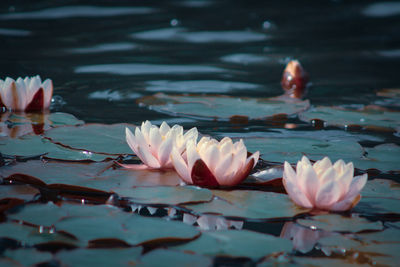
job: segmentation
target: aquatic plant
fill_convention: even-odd
[[[238,184],[244,180],[255,166],[259,157],[258,151],[248,157],[247,150],[242,140],[235,143],[228,137],[223,138],[220,142],[209,137],[204,137],[197,143],[193,140],[189,140],[186,145],[186,152],[182,155],[178,149],[173,149],[171,154],[172,162],[178,174],[186,183],[191,184],[214,187],[221,186],[233,186]]]
[[[130,147],[145,165],[125,164],[121,164],[123,167],[135,169],[145,169],[150,168],[154,169],[169,168],[173,167],[171,162],[170,155],[173,148],[175,148],[178,153],[182,153],[184,151],[186,144],[189,140],[197,140],[198,135],[197,128],[192,128],[184,134],[182,126],[175,125],[171,128],[166,122],[163,122],[160,127],[153,125],[148,121],[142,123],[141,128],[137,127],[134,134],[126,127],[126,141]]]
[[[7,109],[15,111],[38,111],[46,109],[50,107],[53,91],[53,85],[52,80],[46,79],[43,83],[39,75],[32,77],[25,77],[23,80],[20,76],[17,80],[7,77],[4,81],[0,79],[0,107],[4,107]]]
[[[354,167],[352,162],[345,164],[344,160],[338,160],[333,165],[327,156],[321,160],[317,161],[312,165],[307,157],[303,156],[301,160],[297,164],[296,173],[289,163],[285,161],[284,166],[283,179],[283,183],[286,190],[291,199],[299,206],[307,208],[313,208],[322,210],[343,211],[348,210],[355,206],[361,199],[360,191],[367,182],[367,174],[354,177]]]

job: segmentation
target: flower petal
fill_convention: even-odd
[[[366,174],[365,174],[358,176],[354,177],[350,185],[349,191],[348,192],[345,197],[345,199],[352,199],[360,193],[362,189],[365,185],[368,179],[368,175]]]
[[[316,172],[318,177],[319,177],[327,170],[331,167],[332,167],[332,164],[329,158],[328,157],[324,157],[323,159],[318,161],[314,163],[313,167],[315,171]]]
[[[306,165],[303,170],[301,176],[297,175],[297,178],[300,179],[298,184],[301,186],[301,190],[305,193],[307,197],[314,206],[314,202],[315,200],[316,194],[320,185],[319,180],[312,166],[310,165]]]
[[[169,160],[170,160],[170,156],[172,151],[173,145],[173,138],[167,138],[160,146],[158,152],[157,151],[158,157],[158,159],[161,166],[168,167],[167,165]]]
[[[220,152],[217,147],[217,146],[213,144],[208,147],[207,148],[205,152],[201,156],[202,159],[206,165],[207,165],[211,172],[215,173],[215,169],[218,164],[221,157],[220,156]]]
[[[162,141],[163,141],[158,128],[156,127],[151,127],[150,131],[149,132],[149,148],[153,156],[157,157],[158,159],[159,153],[158,155],[160,144],[161,146]]]
[[[126,136],[126,140],[129,146],[135,153],[136,155],[137,153],[137,147],[138,145],[134,135],[133,134],[130,130],[130,129],[126,127],[125,130]]]
[[[161,136],[165,136],[170,130],[170,127],[164,120],[159,129],[160,131]]]
[[[188,165],[187,164],[184,160],[181,155],[177,150],[176,148],[173,148],[171,153],[171,157],[172,163],[175,169],[178,174],[186,183],[191,184],[193,183],[191,178],[191,174],[189,171]]]
[[[118,162],[115,162],[122,167],[133,170],[145,170],[150,169],[150,167],[144,164],[122,164]]]
[[[214,173],[218,181],[224,181],[227,173],[227,171],[232,163],[233,159],[233,154],[231,153],[227,153],[229,154],[222,154],[222,158],[219,162],[215,169]]]
[[[137,149],[137,155],[142,161],[142,162],[150,167],[155,168],[160,168],[161,166],[157,159],[151,154],[147,144],[139,144],[138,148]]]
[[[292,200],[296,204],[301,207],[307,208],[311,208],[314,206],[313,205],[309,200],[305,194],[301,191],[297,185],[292,183],[290,180],[291,179],[283,179],[283,184],[287,193]],[[285,178],[285,173],[284,176]]]
[[[52,97],[53,93],[53,85],[52,80],[48,79],[47,79],[43,82],[42,87],[44,91],[44,108],[47,109],[50,107]]]
[[[333,179],[334,180],[330,180],[322,185],[318,191],[315,198],[315,203],[314,205],[318,208],[325,209],[329,210],[332,205],[339,200],[339,199],[341,195],[341,189],[338,183]]]
[[[203,160],[199,159],[194,163],[191,173],[191,177],[194,185],[211,187],[215,187],[219,186],[219,184],[213,174],[204,162]]]

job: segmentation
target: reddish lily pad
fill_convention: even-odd
[[[380,127],[390,129],[394,129],[400,126],[400,122],[399,118],[400,116],[399,112],[367,107],[359,110],[355,110],[338,107],[332,107],[318,106],[300,114],[299,118],[304,121],[309,122],[315,119],[324,120],[328,125],[332,125],[344,127],[356,125],[365,127],[369,128]]]
[[[273,253],[284,252],[288,252],[292,251],[292,245],[290,241],[269,235],[254,232],[246,230],[222,230],[220,231],[208,231],[202,232],[202,235],[198,239],[187,244],[175,247],[175,249],[210,256],[224,256],[247,257],[256,260]]]
[[[326,231],[347,232],[358,232],[368,230],[383,230],[383,225],[381,221],[372,222],[366,219],[354,215],[350,217],[346,217],[336,214],[328,214],[324,215],[320,215],[314,216],[309,219],[298,219],[296,222],[301,225],[315,229],[321,229]]]
[[[249,119],[263,119],[272,117],[279,114],[292,115],[309,108],[309,104],[308,100],[303,101],[297,100],[288,100],[273,98],[239,98],[224,96],[194,96],[167,95],[159,93],[154,95],[141,98],[137,100],[140,104],[148,106],[153,110],[177,116],[192,117],[208,120],[228,120],[233,116],[247,117]]]
[[[46,158],[55,159],[77,161],[87,160],[96,161],[101,161],[105,159],[110,156],[98,154],[82,150],[74,150],[60,146],[38,136],[28,136],[30,135],[14,139],[6,138],[0,139],[0,143],[1,151],[4,154],[14,156],[37,156],[42,155]]]
[[[206,202],[211,201],[212,197],[212,193],[210,190],[201,188],[194,186],[186,186],[170,187],[162,186],[164,187],[157,186],[159,187],[143,187],[127,188],[121,187],[117,189],[113,189],[114,192],[123,197],[129,197],[131,201],[135,203],[146,204],[166,204],[173,205],[196,202]]]
[[[87,151],[94,153],[99,153],[115,155],[124,154],[134,154],[126,142],[125,137],[125,128],[128,127],[132,129],[135,125],[127,124],[115,124],[111,125],[101,124],[86,124],[78,127],[72,126],[61,127],[50,130],[45,133],[45,137],[49,138],[54,142],[70,148]]]
[[[142,247],[133,247],[131,248],[110,248],[104,249],[100,248],[92,249],[77,249],[70,251],[61,251],[56,254],[56,258],[61,262],[62,262],[63,266],[68,266],[72,267],[77,266],[125,266],[136,265],[140,256],[142,251]]]
[[[291,201],[287,195],[269,192],[254,191],[246,190],[235,190],[231,191],[215,190],[211,190],[216,197],[211,202],[191,205],[186,205],[185,207],[190,209],[197,213],[209,213],[220,214],[229,217],[236,217],[256,219],[266,219],[290,217],[305,211],[295,206]]]

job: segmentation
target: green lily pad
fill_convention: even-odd
[[[383,225],[381,221],[372,222],[366,219],[356,216],[346,217],[336,214],[328,214],[315,216],[309,219],[298,219],[296,222],[301,225],[315,229],[320,229],[328,231],[347,232],[358,232],[368,230],[383,230]]]
[[[72,126],[68,127],[61,127],[50,130],[45,133],[45,137],[50,138],[53,142],[61,144],[64,146],[76,149],[88,151],[95,153],[111,154],[115,155],[124,154],[134,154],[126,142],[125,137],[125,128],[130,126],[131,130],[135,125],[127,124],[115,124],[111,125],[101,124],[87,124],[77,127]]]
[[[45,158],[54,159],[64,160],[79,161],[86,160],[97,161],[101,161],[105,159],[110,156],[98,154],[86,151],[82,151],[69,149],[53,143],[46,139],[44,139],[39,136],[31,136],[27,135],[16,139],[6,138],[0,139],[0,148],[2,153],[7,155],[18,156],[31,156],[44,155]]]
[[[400,184],[395,182],[391,180],[383,179],[373,179],[375,180],[368,181],[363,189],[361,193],[363,197],[374,197],[389,198],[393,198],[400,199]]]
[[[377,127],[381,127],[393,129],[400,126],[400,122],[399,118],[400,116],[399,112],[393,111],[386,111],[375,109],[370,108],[366,108],[359,110],[352,110],[339,107],[334,107],[318,106],[300,114],[299,118],[304,121],[309,122],[314,119],[318,119],[327,122],[327,125],[332,125],[344,127],[345,126],[355,125]]]
[[[268,219],[277,218],[292,217],[299,213],[306,211],[299,208],[292,202],[286,194],[282,194],[267,192],[244,190],[225,191],[221,190],[212,190],[213,194],[218,198],[214,198],[211,202],[184,206],[198,213],[214,213],[229,217],[236,217],[256,219]]]
[[[42,252],[32,248],[26,248],[24,249],[10,250],[6,250],[3,255],[7,258],[11,259],[17,262],[23,266],[29,266],[49,261],[52,259],[52,254],[48,252]]]
[[[304,101],[292,101],[273,98],[239,98],[224,96],[184,96],[176,95],[172,96],[159,93],[154,95],[141,98],[136,100],[141,104],[151,107],[152,110],[177,116],[190,117],[194,117],[207,120],[228,120],[233,116],[243,116],[252,119],[264,119],[280,114],[293,115],[308,108],[309,104],[308,100]]]
[[[39,190],[30,186],[26,185],[0,185],[0,199],[5,198],[15,198],[25,200],[32,200],[35,195],[39,193]]]
[[[362,242],[367,243],[400,243],[400,231],[399,229],[391,228],[387,228],[383,231],[382,231],[367,233],[358,234],[357,236]]]
[[[363,214],[400,214],[400,199],[387,198],[373,197],[362,197],[360,202],[358,204],[353,210],[356,212]]]
[[[138,186],[175,186],[180,184],[181,180],[175,171],[171,170],[162,172],[161,171],[141,170],[133,170],[121,168],[113,169],[114,162],[97,162],[93,163],[73,162],[57,162],[51,161],[45,162],[37,160],[30,160],[32,161],[23,162],[13,165],[3,166],[0,177],[5,178],[13,174],[20,173],[29,175],[37,178],[48,184],[63,184],[87,187],[106,191],[131,188]]]
[[[62,262],[62,266],[69,266],[73,267],[78,266],[132,266],[137,264],[142,251],[142,247],[134,247],[130,248],[118,248],[104,249],[100,248],[94,249],[77,249],[69,251],[64,250],[56,254],[56,258],[61,262]]]
[[[340,159],[347,161],[352,161],[359,160],[363,154],[363,149],[356,141],[332,140],[323,140],[311,138],[294,137],[292,138],[274,138],[248,138],[244,140],[248,151],[260,151],[261,156],[264,160],[283,163],[285,161],[292,163],[297,163],[304,154],[312,160],[319,160],[326,156],[327,156],[333,161]]]
[[[256,260],[262,257],[273,253],[286,252],[292,251],[292,245],[290,241],[265,234],[258,233],[246,230],[223,230],[219,231],[202,232],[202,235],[196,240],[181,246],[176,246],[175,249],[210,256],[224,256],[247,257]]]
[[[116,189],[113,189],[114,192],[123,197],[129,197],[131,201],[135,203],[148,204],[167,204],[174,205],[186,203],[197,202],[204,202],[211,201],[212,197],[212,193],[210,190],[201,188],[194,186],[188,186],[168,187],[164,186],[162,187],[140,187],[130,188],[120,187]]]
[[[73,235],[85,245],[88,241],[99,239],[118,239],[132,245],[136,245],[148,242],[159,242],[183,240],[190,240],[196,237],[199,233],[196,228],[178,221],[169,221],[159,218],[145,217],[130,213],[125,212],[116,207],[105,205],[88,205],[64,204],[60,207],[49,202],[48,204],[34,204],[28,205],[19,212],[7,215],[8,218],[15,220],[21,220],[35,225],[50,226],[54,225],[57,233],[63,231]],[[162,229],[162,231],[154,231],[154,229]]]
[[[211,258],[200,255],[181,252],[168,249],[157,249],[145,254],[140,260],[140,266],[157,266],[163,263],[168,263],[169,266],[188,266],[195,267],[212,266],[212,262]]]
[[[340,259],[341,258],[315,257],[294,257],[293,260],[296,266],[312,267],[317,266],[333,266],[350,267],[354,267],[355,265],[352,260]],[[355,266],[360,267],[367,267],[371,265],[367,264],[358,264]]]
[[[77,241],[65,235],[60,234],[55,232],[51,234],[48,229],[44,229],[40,227],[33,227],[12,222],[6,222],[1,224],[0,225],[0,238],[8,238],[20,241],[25,245],[31,246],[42,243],[49,242],[58,241],[56,242],[61,242],[73,245],[77,245],[78,243]]]
[[[374,168],[378,169],[382,171],[396,171],[400,172],[400,146],[392,143],[386,143],[388,144],[383,144],[370,148],[365,148],[367,155],[362,161],[357,162],[361,169],[365,169]]]

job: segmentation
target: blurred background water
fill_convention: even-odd
[[[145,119],[162,119],[167,116],[137,105],[136,98],[157,92],[172,93],[213,93],[238,96],[272,97],[281,94],[280,79],[285,64],[291,59],[299,59],[310,75],[312,86],[307,96],[313,105],[347,105],[370,104],[375,100],[377,89],[399,87],[400,29],[400,2],[362,1],[216,1],[81,1],[1,1],[0,6],[0,73],[2,78],[37,75],[53,79],[56,96],[61,96],[66,104],[56,109],[73,114],[88,122],[127,122],[138,123]]]

